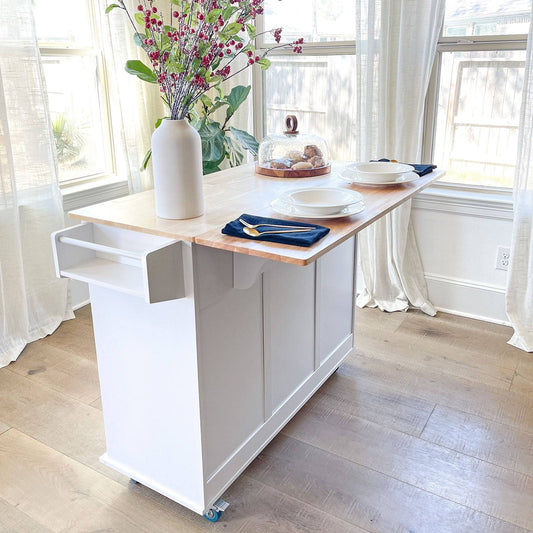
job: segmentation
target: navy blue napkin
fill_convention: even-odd
[[[259,237],[252,237],[243,232],[243,226],[238,219],[231,221],[222,229],[222,233],[228,235],[253,240],[257,240],[308,247],[315,243],[329,233],[330,229],[326,227],[313,224],[261,217],[247,214],[244,214],[239,217],[251,224],[269,224],[289,226],[310,227],[316,229],[300,233],[269,234]],[[278,228],[271,226],[262,226],[256,230],[262,232],[270,230],[281,230],[286,228]]]
[[[414,164],[408,163],[409,165],[414,167],[415,171],[419,176],[423,176],[433,171],[433,170],[438,167],[436,165],[428,164]],[[383,158],[378,160],[380,162],[390,162],[390,159]]]

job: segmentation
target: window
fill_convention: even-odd
[[[489,188],[512,188],[517,150],[517,140],[525,63],[525,52],[530,19],[530,0],[502,0],[487,2],[468,0],[447,0],[444,26],[438,49],[437,63],[432,84],[435,106],[428,106],[425,159],[432,160],[439,166],[447,170],[446,181],[461,186]]]
[[[302,37],[306,40],[302,55],[297,55],[290,52],[273,50],[268,56],[271,61],[270,69],[262,73],[255,73],[254,85],[257,110],[261,110],[262,115],[256,127],[256,134],[281,133],[284,129],[284,119],[287,114],[296,114],[299,121],[299,131],[319,134],[328,140],[331,159],[355,159],[355,138],[345,133],[355,130],[356,101],[355,64],[355,2],[351,0],[302,0],[282,3],[277,0],[265,0],[265,16],[257,20],[267,30],[283,27],[282,43]],[[272,34],[266,34],[261,45],[266,48],[275,44]],[[342,87],[343,91],[332,91],[330,87]]]
[[[34,0],[34,12],[44,73],[48,94],[53,133],[56,145],[60,183],[91,179],[112,174],[114,169],[111,136],[109,110],[107,102],[101,55],[96,42],[92,2],[85,0]]]

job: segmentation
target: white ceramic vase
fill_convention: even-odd
[[[156,210],[157,216],[167,219],[187,219],[197,217],[204,213],[202,155],[201,139],[197,131],[190,125],[186,119],[178,120],[165,119],[152,135],[152,153]]]

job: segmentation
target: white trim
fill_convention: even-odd
[[[63,197],[63,207],[66,212],[76,209],[124,196],[129,195],[129,185],[127,180],[116,178],[103,178],[103,179],[91,181],[83,184],[64,187],[61,190]]]
[[[83,301],[72,305],[73,312],[74,311],[78,310],[81,308],[86,306],[90,304],[90,299],[87,299]]]
[[[425,273],[425,278],[428,286],[429,296],[436,309],[440,311],[455,315],[498,324],[509,325],[505,309],[505,297],[506,291],[505,287],[477,282],[476,281],[430,273]]]
[[[509,220],[513,220],[513,202],[512,197],[508,194],[498,194],[484,193],[448,188],[431,187],[418,194],[414,199],[412,204],[413,208],[447,212],[480,217]]]
[[[429,273],[424,273],[426,280],[441,282],[455,285],[468,288],[472,288],[478,290],[483,290],[487,291],[496,292],[505,295],[506,290],[505,287],[500,286],[491,284],[480,283],[475,281],[461,278],[457,278],[449,276],[445,276],[437,274]]]
[[[454,309],[449,309],[437,306],[434,306],[436,310],[443,313],[450,314],[456,316],[482,321],[506,326],[511,326],[510,322],[491,317],[483,316],[475,314],[464,312],[459,311]]]

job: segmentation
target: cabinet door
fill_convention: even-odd
[[[321,365],[335,350],[342,343],[353,334],[353,324],[355,308],[355,270],[356,266],[355,255],[355,236],[335,248],[317,260],[317,298],[316,302],[317,310],[317,329],[316,334],[317,364]]]
[[[298,266],[275,262],[264,274],[264,307],[265,341],[266,406],[271,406],[267,415],[274,413],[314,371],[315,349],[315,265]]]

